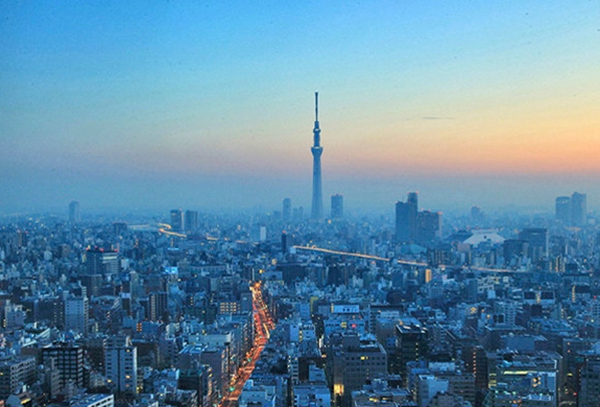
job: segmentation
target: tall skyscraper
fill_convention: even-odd
[[[396,240],[399,242],[405,242],[414,241],[417,239],[418,225],[417,221],[418,211],[418,192],[412,192],[408,194],[407,202],[396,202]]]
[[[282,210],[283,220],[286,222],[290,221],[292,216],[292,203],[290,198],[285,198],[283,201],[283,212]]]
[[[331,218],[334,219],[339,219],[343,218],[343,195],[337,194],[331,196]]]
[[[69,221],[71,224],[75,224],[79,222],[80,220],[80,205],[78,201],[72,201],[69,205]]]
[[[566,226],[570,224],[571,210],[571,198],[567,196],[560,196],[556,198],[555,205],[555,214],[556,220],[563,222]]]
[[[584,226],[587,221],[587,198],[586,194],[574,192],[571,197],[571,222],[573,226]]]
[[[423,211],[417,213],[417,242],[421,244],[427,244],[441,238],[442,228],[442,214],[439,212]]]
[[[190,210],[186,210],[184,219],[185,223],[185,232],[187,233],[191,233],[195,232],[198,228],[199,223],[198,220],[198,211]]]
[[[411,241],[415,241],[417,239],[418,231],[418,192],[409,192],[407,198],[408,211],[409,219],[408,217],[409,225],[408,223],[409,228],[410,238]]]
[[[318,92],[315,92],[315,120],[313,132],[314,138],[314,144],[311,149],[313,157],[313,184],[312,199],[311,218],[315,220],[322,219],[323,215],[322,185],[321,176],[321,157],[323,150],[320,144],[320,131],[318,117]]]
[[[407,242],[410,240],[410,236],[408,224],[409,223],[408,216],[409,218],[408,204],[402,201],[398,201],[395,206],[395,237],[396,241],[401,242]]]
[[[184,224],[183,215],[183,211],[180,209],[175,209],[170,211],[171,217],[171,226],[173,231],[176,232],[181,233],[183,230]]]

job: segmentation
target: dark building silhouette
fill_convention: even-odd
[[[407,373],[407,363],[426,358],[428,355],[428,346],[427,329],[420,326],[412,325],[396,325],[396,341],[395,360],[394,367],[399,370],[392,373],[398,373],[402,376],[402,380],[406,383]]]
[[[292,216],[292,202],[290,198],[285,198],[283,201],[282,216],[284,221],[287,222],[291,220]]]
[[[168,308],[168,297],[166,292],[154,292],[149,295],[148,300],[148,311],[147,315],[149,320],[156,321],[162,320],[166,313]]]
[[[0,361],[0,398],[4,400],[11,395],[19,392],[19,388],[24,385],[22,384],[33,385],[36,379],[36,370],[37,364],[35,358],[31,357],[24,358],[12,358]],[[4,406],[4,401],[2,403]]]
[[[406,383],[407,373],[407,362],[416,361],[428,357],[428,330],[422,327],[415,325],[408,325],[398,324],[395,328],[396,339],[395,360],[393,364],[395,371],[392,373],[398,373],[402,376],[404,383]]]
[[[86,252],[86,260],[85,264],[86,268],[86,274],[91,275],[97,274],[104,275],[117,275],[120,270],[118,252],[113,250],[95,249],[88,249]]]
[[[339,219],[343,218],[343,195],[339,194],[336,194],[331,196],[331,218],[334,219]]]
[[[571,198],[567,196],[561,196],[556,198],[555,205],[555,216],[556,220],[563,222],[565,225],[569,225],[571,221]]]
[[[421,211],[417,213],[417,224],[416,241],[421,244],[427,244],[441,238],[442,224],[442,217],[440,212]]]
[[[587,195],[582,193],[574,192],[571,197],[565,196],[560,196],[556,198],[555,205],[555,214],[556,220],[564,223],[565,225],[583,227],[587,222]]]
[[[127,223],[123,222],[114,222],[113,225],[113,232],[115,236],[122,236],[127,232],[128,228]]]
[[[587,195],[582,193],[574,192],[571,197],[571,224],[574,226],[584,226],[587,222]]]
[[[417,240],[418,220],[417,221],[418,211],[418,192],[410,192],[407,198],[407,202],[396,202],[396,223],[395,227],[396,231],[396,240],[399,242],[413,242]]]
[[[477,225],[485,221],[485,214],[482,209],[478,206],[472,206],[470,211],[471,221],[476,225]]]
[[[181,209],[173,209],[175,210],[171,210],[170,214],[171,218],[171,222],[170,224],[174,232],[181,233],[183,230],[184,225],[183,212]]]
[[[80,281],[82,286],[86,287],[86,293],[89,298],[95,297],[100,295],[101,290],[103,282],[103,278],[101,274],[87,274],[80,277]]]
[[[212,369],[209,365],[204,364],[195,369],[182,369],[178,381],[178,388],[185,390],[196,390],[198,397],[198,407],[210,407],[214,404],[216,395],[213,388]]]
[[[69,222],[72,224],[76,224],[80,222],[80,203],[77,201],[72,201],[69,205]]]
[[[520,239],[508,239],[503,242],[503,255],[506,263],[510,263],[512,261],[520,258],[528,254],[529,244],[527,241]]]
[[[579,406],[593,406],[597,404],[600,399],[600,355],[593,354],[589,354],[585,356],[583,365],[580,371],[580,387],[578,399]]]
[[[49,359],[54,359],[55,368],[60,372],[60,378],[61,388],[71,381],[79,387],[84,387],[84,348],[77,346],[71,346],[65,343],[60,343],[42,349],[42,363],[45,365],[50,363]]]
[[[289,253],[293,245],[293,235],[287,233],[287,232],[283,231],[282,233],[281,240],[281,248],[283,253]]]
[[[361,337],[356,334],[353,333],[344,335],[341,339],[341,345],[334,347],[332,354],[332,367],[333,395],[340,401],[342,406],[351,406],[351,392],[362,389],[362,387],[372,380],[379,377],[384,377],[387,373],[387,354],[382,346],[373,338]]]
[[[408,225],[409,223],[409,205],[405,202],[398,201],[395,206],[395,235],[396,241],[401,242],[406,242],[410,241],[410,233]]]
[[[418,192],[408,192],[407,202],[409,209],[409,229],[411,240],[415,240],[417,238],[418,230],[417,232],[418,226],[418,219],[417,221],[418,213]]]
[[[185,227],[185,232],[189,234],[195,232],[198,228],[199,223],[198,222],[198,212],[193,210],[187,210],[185,213],[184,221]]]
[[[528,242],[528,256],[534,263],[548,257],[549,238],[547,229],[543,228],[524,228],[519,234],[519,239]]]
[[[323,150],[322,146],[320,144],[320,131],[318,117],[318,92],[315,92],[315,120],[313,132],[314,143],[311,149],[313,157],[313,184],[312,197],[311,218],[314,220],[318,220],[323,218],[322,179],[321,181],[321,157]]]

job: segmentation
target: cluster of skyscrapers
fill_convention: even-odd
[[[423,211],[419,211],[418,204],[418,192],[409,192],[406,202],[400,201],[396,203],[395,210],[395,235],[396,241],[406,243],[418,243],[423,244],[430,243],[442,237],[442,214],[439,212]]]
[[[587,198],[586,194],[575,192],[570,196],[560,196],[556,198],[555,209],[556,219],[564,223],[563,225],[580,227],[585,225],[587,221]]]
[[[191,233],[195,232],[198,228],[198,211],[192,210],[187,210],[184,212],[180,209],[173,209],[170,213],[170,225],[173,232],[180,233]]]

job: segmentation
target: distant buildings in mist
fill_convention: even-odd
[[[441,238],[442,234],[442,212],[418,211],[418,192],[409,192],[406,202],[398,201],[395,206],[395,237],[397,242],[425,244]],[[321,159],[323,148],[321,144],[321,132],[318,114],[318,92],[315,92],[315,118],[313,132],[313,144],[311,148],[313,159],[311,209],[310,218],[313,222],[322,220],[325,216],[323,205]],[[582,227],[587,223],[587,198],[586,194],[575,192],[570,196],[560,196],[556,198],[555,207],[555,215],[557,220],[568,226]],[[170,215],[170,223],[171,231],[177,233],[193,233],[198,227],[198,211],[188,210],[184,213],[181,209],[172,209]],[[302,221],[304,217],[304,210],[302,206],[293,208],[291,198],[287,197],[283,199],[282,213],[275,212],[275,217],[280,218],[285,222],[296,221]],[[342,219],[344,215],[344,197],[340,194],[333,194],[331,198],[331,220]],[[74,224],[80,222],[80,206],[78,201],[72,201],[69,205],[69,223]],[[470,213],[473,225],[478,226],[486,219],[480,207],[473,206]]]
[[[442,232],[442,212],[418,211],[418,192],[409,192],[406,202],[397,202],[395,208],[395,225],[396,241],[404,243],[417,243],[421,244],[428,243],[441,238]]]
[[[575,192],[570,196],[560,196],[556,198],[555,205],[555,212],[556,220],[563,222],[566,226],[575,226],[579,227],[584,226],[587,222],[587,195],[581,193]]]
[[[184,212],[180,209],[173,209],[170,213],[170,224],[172,232],[181,233],[193,233],[198,229],[199,223],[198,211],[191,210],[187,210]]]
[[[344,215],[343,204],[343,195],[339,194],[335,194],[331,196],[331,218],[334,219],[342,219]]]
[[[284,222],[297,221],[303,221],[304,211],[302,206],[298,207],[293,207],[291,198],[287,197],[283,199],[281,217],[277,210],[274,217],[278,218],[280,217]],[[331,206],[330,219],[335,220],[344,219],[344,196],[340,194],[333,194],[331,197]]]
[[[75,224],[79,222],[80,222],[80,205],[78,201],[72,201],[69,205],[68,211],[69,215],[69,221],[71,224]]]

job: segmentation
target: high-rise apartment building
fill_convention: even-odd
[[[10,359],[0,361],[0,399],[4,400],[12,394],[19,392],[19,387],[24,384],[31,385],[37,380],[36,374],[37,364],[34,356],[21,359]]]
[[[405,381],[407,370],[407,363],[411,361],[416,361],[427,357],[428,353],[428,332],[425,328],[415,324],[409,324],[399,323],[395,329],[396,339],[395,360],[393,364],[396,370],[394,373],[399,373]]]
[[[334,219],[342,219],[343,217],[343,195],[339,194],[336,194],[331,196],[331,218]]]
[[[87,296],[84,295],[80,297],[70,297],[66,299],[64,303],[65,305],[64,315],[65,319],[65,330],[71,330],[80,333],[85,334],[87,333],[89,317],[89,304]]]
[[[377,342],[374,337],[360,336],[355,333],[351,333],[342,335],[342,343],[332,355],[332,368],[333,396],[341,398],[342,406],[349,406],[351,401],[351,395],[352,391],[359,390],[370,381],[376,378],[381,377],[387,374],[387,355],[382,345]]]
[[[106,349],[105,366],[105,370],[106,376],[110,383],[117,392],[122,393],[137,394],[137,348],[132,345],[129,337],[123,337],[115,336],[110,339]]]
[[[72,346],[65,343],[57,343],[42,349],[42,363],[45,365],[50,365],[50,359],[54,359],[54,364],[56,368],[60,373],[60,387],[63,388],[67,383],[71,382],[78,387],[83,387],[84,383],[84,348],[77,346]]]

